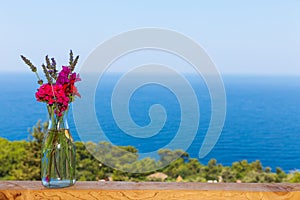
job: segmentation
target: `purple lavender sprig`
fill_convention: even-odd
[[[31,71],[35,73],[37,77],[38,81],[37,81],[39,85],[42,85],[43,84],[43,80],[39,77],[39,75],[37,71],[37,68],[32,64],[30,60],[25,57],[26,56],[21,55],[21,59],[30,67]]]
[[[49,71],[48,71],[46,66],[43,64],[42,63],[42,67],[45,75],[47,79],[49,84],[53,84],[53,81],[51,76],[50,75]]]
[[[46,64],[42,64],[42,66],[41,66],[46,77],[49,84],[55,83],[58,78],[58,71],[56,68],[56,62],[54,58],[49,59],[48,55],[46,55],[45,58]],[[36,67],[32,64],[30,60],[25,57],[26,56],[21,55],[22,60],[30,67],[31,71],[35,73],[37,77],[38,81],[38,84],[42,85],[43,84],[43,80],[40,78]],[[74,71],[75,67],[78,62],[79,58],[79,56],[76,56],[74,60],[74,58],[72,50],[70,50],[70,52],[69,56],[70,56],[69,60],[69,64],[68,68],[70,69],[70,73]]]
[[[57,79],[57,74],[56,63],[53,57],[51,60],[53,62],[50,62],[50,60],[48,56],[48,54],[45,58],[46,62],[46,67],[48,71],[49,75],[49,76],[55,80]]]
[[[77,63],[78,63],[79,58],[78,54],[75,58],[74,60],[74,58],[72,50],[70,50],[70,55],[69,53],[70,56],[69,61],[69,65],[71,72],[73,72]]]

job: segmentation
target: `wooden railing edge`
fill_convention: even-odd
[[[60,189],[48,189],[42,186],[40,181],[0,181],[0,200],[21,199],[106,199],[112,199],[129,200],[133,199],[137,200],[148,199],[199,199],[203,200],[210,199],[228,199],[232,200],[267,199],[273,200],[290,199],[300,200],[300,184],[282,183],[227,183],[198,183],[150,182],[94,182],[78,182],[73,186]]]

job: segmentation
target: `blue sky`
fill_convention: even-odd
[[[81,55],[81,63],[86,59],[90,52],[103,41],[121,32],[144,27],[157,27],[171,29],[187,35],[203,46],[222,74],[293,75],[300,75],[300,1],[294,0],[281,1],[277,0],[267,1],[260,1],[256,0],[250,1],[226,0],[220,1],[158,1],[154,0],[148,1],[52,1],[48,4],[41,1],[2,1],[0,8],[0,22],[1,26],[0,39],[0,51],[1,55],[0,72],[29,72],[19,58],[20,53],[28,56],[35,64],[39,65],[46,54],[56,57],[58,62],[62,64],[66,63],[68,50],[72,48],[75,53]]]

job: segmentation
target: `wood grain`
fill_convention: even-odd
[[[79,200],[85,199],[98,200],[153,200],[176,200],[178,199],[183,200],[187,199],[188,200],[209,200],[213,199],[218,200],[228,199],[233,200],[254,200],[258,199],[267,200],[300,200],[300,184],[248,184],[244,183],[240,184],[234,183],[172,183],[150,182],[140,182],[136,183],[132,182],[77,182],[74,186],[61,189],[48,189],[43,187],[39,181],[0,181],[0,200],[30,200],[43,199],[56,200],[65,199],[70,200],[74,199]]]

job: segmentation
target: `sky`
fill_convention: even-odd
[[[56,0],[49,2],[26,0],[28,1],[2,1],[0,8],[0,22],[1,26],[0,39],[0,51],[1,57],[0,72],[28,72],[28,68],[21,62],[19,55],[23,54],[30,58],[32,62],[38,65],[42,63],[44,56],[48,54],[56,58],[58,63],[63,64],[67,62],[68,51],[71,49],[81,56],[79,66],[83,63],[93,49],[106,40],[120,33],[134,29],[146,27],[154,27],[170,29],[183,34],[191,38],[203,47],[219,69],[221,74],[287,75],[300,75],[300,1],[294,0],[268,0],[262,1],[258,0],[246,1],[233,0],[191,1],[160,0],[142,1],[115,0],[107,1],[60,1]]]

